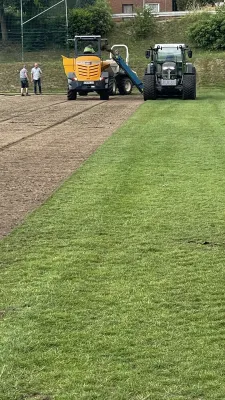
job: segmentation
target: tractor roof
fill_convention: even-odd
[[[168,44],[155,44],[154,48],[157,48],[158,46],[164,48],[174,48],[172,47],[176,48],[180,46],[185,47],[186,47],[186,45],[181,43],[174,43],[170,44],[166,43]]]
[[[99,35],[86,35],[88,36],[82,35],[75,35],[75,39],[77,39],[77,38],[81,40],[96,40],[102,37]]]

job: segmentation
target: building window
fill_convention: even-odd
[[[133,4],[122,4],[122,13],[127,14],[132,14],[133,12]]]
[[[150,8],[152,12],[160,12],[160,4],[158,3],[145,3],[145,7],[148,8]]]

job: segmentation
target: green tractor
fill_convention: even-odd
[[[184,44],[157,44],[152,48],[148,49],[146,52],[146,58],[150,59],[150,63],[147,66],[143,81],[143,88],[144,100],[154,100],[159,96],[179,96],[185,100],[190,99],[194,100],[196,97],[196,70],[192,63],[186,61],[187,57],[192,58],[192,51]]]

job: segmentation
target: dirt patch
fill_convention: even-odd
[[[28,213],[35,209],[49,197],[53,191],[85,161],[143,102],[141,95],[134,96],[117,96],[107,101],[99,101],[98,97],[90,96],[71,102],[65,101],[65,96],[1,97],[0,102],[1,108],[0,129],[0,238],[8,234],[14,227],[22,222]]]
[[[51,400],[52,398],[51,396],[39,393],[33,393],[31,394],[23,395],[21,399],[22,400]]]

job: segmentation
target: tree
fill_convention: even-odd
[[[8,40],[8,36],[6,22],[5,13],[5,9],[4,0],[0,0],[0,22],[2,37],[2,42],[4,43]]]
[[[180,0],[176,0],[176,2],[177,10],[180,11],[191,9],[200,8],[203,6],[204,6],[207,4],[213,3],[213,0]]]
[[[20,12],[21,5],[21,1],[19,0],[0,0],[0,22],[2,37],[2,43],[6,43],[8,39],[8,35],[6,19],[6,14],[8,10],[14,10]],[[24,14],[28,17],[30,17],[43,10],[49,7],[51,0],[22,0]]]
[[[89,6],[91,6],[95,4],[95,0],[68,0],[68,7],[75,8],[85,8]]]
[[[74,37],[74,35],[100,35],[102,36],[107,34],[112,28],[113,24],[112,19],[111,12],[106,1],[104,0],[96,0],[95,5],[84,8],[79,8],[70,10],[69,17],[69,32],[71,37]]]

